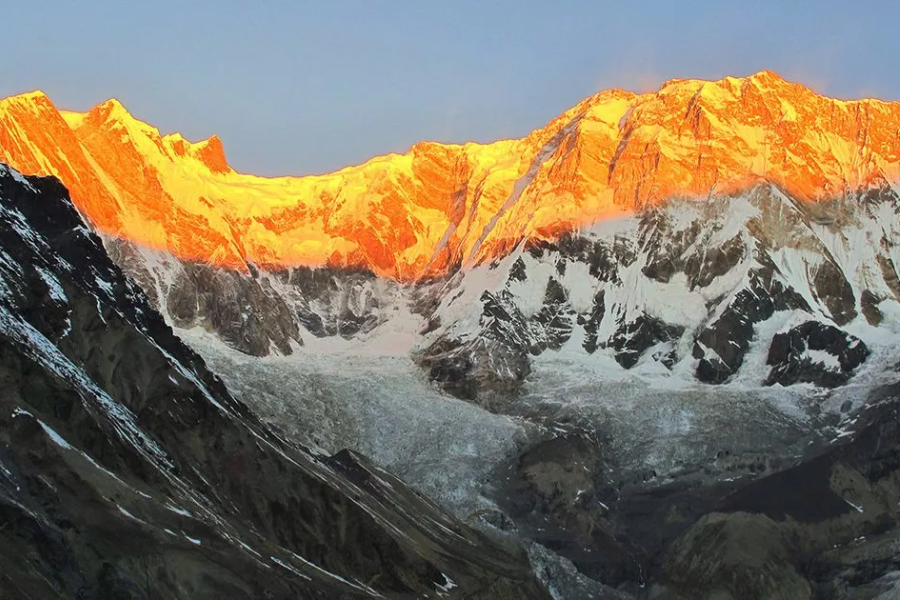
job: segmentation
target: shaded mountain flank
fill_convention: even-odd
[[[61,184],[52,178],[25,177],[0,165],[0,565],[0,598],[53,598],[106,599],[434,597],[495,598],[545,597],[520,546],[470,529],[361,456],[349,451],[328,457],[286,441],[262,423],[206,367],[202,359],[178,339],[138,288],[110,260],[97,237],[86,227]]]

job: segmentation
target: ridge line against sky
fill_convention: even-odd
[[[110,97],[117,97],[135,117],[159,127],[163,134],[178,130],[193,141],[218,134],[234,169],[265,175],[321,173],[360,163],[375,155],[404,151],[417,141],[480,142],[522,137],[601,89],[622,88],[640,92],[654,91],[667,79],[716,79],[770,69],[821,94],[842,98],[900,99],[900,78],[890,76],[900,54],[892,24],[900,21],[900,4],[877,0],[850,3],[824,0],[811,7],[764,0],[755,3],[700,1],[674,4],[658,1],[626,6],[584,1],[479,3],[467,0],[446,4],[399,1],[388,4],[354,1],[330,3],[272,1],[263,5],[202,0],[186,5],[169,0],[133,6],[107,0],[76,4],[52,0],[40,4],[19,2],[3,8],[6,22],[13,24],[0,39],[0,98],[42,88],[60,109],[84,111]]]

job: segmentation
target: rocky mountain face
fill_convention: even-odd
[[[657,597],[686,598],[712,597],[831,598],[889,598],[897,595],[896,580],[900,561],[898,525],[900,488],[900,412],[897,387],[881,391],[882,399],[859,415],[847,433],[851,439],[782,472],[763,478],[721,497],[711,512],[703,516],[673,543],[663,561],[663,581],[652,593]]]
[[[198,144],[158,133],[111,100],[84,114],[59,111],[40,93],[0,102],[0,156],[30,172],[58,175],[72,190],[74,205],[96,229],[109,256],[137,287],[128,288],[194,345],[240,397],[267,420],[240,417],[305,468],[311,465],[383,524],[423,510],[417,495],[353,452],[366,447],[473,526],[528,543],[533,568],[558,597],[757,598],[870,598],[891,588],[897,561],[896,341],[900,332],[900,105],[872,100],[848,102],[825,98],[766,71],[747,78],[670,81],[652,95],[611,90],[590,98],[524,139],[458,146],[427,143],[322,177],[264,179],[231,171],[217,137]],[[421,538],[424,522],[413,518],[415,531],[397,542],[407,556],[418,556],[454,582],[456,592],[477,594],[532,585],[514,551],[453,523],[484,548],[467,556],[462,574],[434,557],[447,539]],[[443,593],[420,563],[383,584],[369,558],[330,559],[278,541],[302,559],[270,554],[313,577],[303,559],[380,593]],[[400,382],[390,426],[380,420],[367,386]],[[294,449],[266,428],[288,432],[306,445],[326,444],[331,458]],[[312,377],[297,364],[331,357],[338,366]],[[229,524],[246,505],[214,497]],[[140,418],[146,392],[128,391],[123,399]],[[488,445],[486,437],[516,429],[507,444]],[[472,468],[472,477],[446,465],[447,455]],[[209,470],[231,472],[230,464],[214,463]],[[420,396],[442,406],[421,408]],[[195,356],[182,346],[172,357]],[[406,457],[383,446],[408,448]]]
[[[138,282],[174,326],[210,328],[235,348],[254,355],[287,354],[307,336],[361,337],[397,317],[425,321],[415,356],[431,376],[457,395],[473,399],[481,389],[513,393],[530,371],[531,357],[572,346],[585,355],[610,355],[625,370],[650,361],[714,384],[734,380],[750,356],[779,342],[766,359],[769,373],[753,375],[772,384],[810,383],[830,387],[846,381],[868,357],[872,327],[879,327],[898,299],[896,183],[900,177],[899,105],[871,100],[848,102],[825,98],[768,72],[717,81],[674,80],[652,94],[637,95],[617,90],[597,94],[521,140],[453,146],[428,143],[327,176],[267,179],[235,173],[228,165],[218,137],[194,144],[136,120],[115,100],[83,113],[60,111],[40,92],[9,98],[0,104],[0,156],[26,172],[58,175],[71,189],[76,206],[105,237],[111,256]]]
[[[900,297],[897,272],[900,198],[892,185],[854,191],[828,202],[804,203],[769,182],[762,181],[740,194],[714,196],[702,202],[682,200],[566,234],[553,242],[525,242],[488,264],[457,271],[452,276],[410,284],[382,278],[366,270],[298,267],[275,270],[253,267],[248,273],[184,261],[126,240],[107,238],[109,254],[147,293],[154,306],[176,327],[203,326],[233,347],[252,355],[289,354],[307,342],[336,337],[363,342],[385,331],[405,331],[410,352],[430,378],[458,397],[486,402],[515,394],[541,356],[563,355],[621,373],[629,371],[714,384],[741,382],[787,386],[802,382],[829,389],[847,382],[878,349],[890,351]]]
[[[25,176],[0,165],[0,515],[0,594],[5,598],[245,598],[458,597],[504,598],[545,597],[521,548],[469,528],[360,455],[347,451],[328,457],[282,439],[230,393],[198,356],[178,339],[137,287],[109,260],[98,237],[85,226],[58,180]]]
[[[888,186],[813,205],[800,203],[769,183],[760,183],[742,195],[711,198],[704,202],[677,202],[560,238],[557,242],[526,245],[494,264],[461,274],[456,281],[432,287],[438,307],[427,315],[435,327],[420,346],[418,361],[450,390],[474,398],[481,393],[514,391],[530,373],[529,364],[544,353],[553,351],[600,364],[611,357],[620,368],[668,375],[688,374],[700,382],[718,384],[743,380],[769,385],[805,382],[828,388],[845,383],[871,355],[866,342],[878,345],[895,331],[890,322],[898,307],[896,260],[900,203],[896,190]],[[477,301],[455,308],[454,304],[467,295]]]
[[[827,202],[805,203],[766,180],[746,191],[699,201],[684,199],[561,236],[553,242],[522,242],[501,258],[436,279],[410,284],[379,277],[370,272],[335,268],[256,269],[246,274],[184,262],[121,240],[106,240],[113,256],[150,293],[160,310],[181,327],[199,326],[249,356],[316,354],[336,339],[371,353],[407,351],[426,379],[456,397],[536,425],[516,455],[498,463],[484,493],[495,505],[476,519],[569,559],[580,574],[604,584],[585,597],[640,597],[651,590],[659,597],[759,597],[784,588],[787,597],[855,597],[856,590],[888,590],[895,562],[894,466],[868,483],[844,487],[833,478],[844,469],[844,444],[871,435],[864,453],[896,453],[896,441],[884,427],[891,418],[896,390],[878,392],[887,405],[867,409],[877,380],[888,378],[897,359],[894,342],[898,333],[897,247],[900,202],[892,184],[856,190]],[[603,381],[643,382],[678,409],[664,409],[661,427],[705,413],[711,421],[670,441],[674,460],[640,448],[668,435],[638,420],[614,427],[607,412],[591,412],[564,391],[550,400],[544,381],[566,373],[583,381],[575,393],[595,402],[629,402],[626,391],[610,391]],[[729,498],[759,484],[773,499],[796,493],[793,503],[815,502],[783,472],[803,474],[822,462],[832,466],[816,480],[848,509],[810,517],[797,526],[758,507],[734,509]],[[239,377],[245,394],[256,387],[288,404],[297,392],[260,381],[253,384],[253,357]],[[809,416],[782,415],[756,394],[796,397]],[[854,518],[860,495],[874,493],[873,520]],[[589,594],[559,574],[562,598]],[[757,533],[765,549],[759,556],[741,553]],[[699,407],[693,398],[722,395],[717,408]],[[725,576],[746,562],[737,584]],[[469,441],[460,422],[460,443]]]
[[[0,158],[25,173],[56,175],[69,187],[76,205],[100,232],[173,254],[180,259],[246,270],[253,264],[275,269],[294,266],[353,266],[404,281],[444,275],[458,267],[486,263],[505,254],[523,240],[546,241],[597,222],[663,204],[674,196],[704,197],[744,190],[763,177],[802,201],[828,200],[880,180],[896,181],[900,175],[900,105],[873,100],[843,101],[826,98],[767,71],[748,77],[716,81],[672,80],[653,93],[638,95],[620,90],[599,92],[523,138],[486,144],[416,144],[406,154],[384,156],[328,175],[269,179],[236,173],[228,165],[218,137],[191,144],[178,134],[163,135],[155,128],[134,118],[117,100],[106,101],[83,114],[57,110],[46,96],[37,92],[0,101]]]
[[[176,327],[204,326],[235,348],[252,355],[288,354],[307,341],[335,336],[362,341],[375,332],[414,324],[413,355],[430,377],[455,395],[473,400],[515,394],[542,353],[561,353],[589,363],[608,364],[613,371],[652,372],[715,384],[746,380],[768,385],[804,382],[827,388],[846,383],[871,355],[868,345],[882,346],[894,330],[898,299],[896,240],[900,230],[898,194],[890,185],[814,205],[798,202],[771,184],[763,182],[739,196],[719,196],[702,203],[682,201],[567,235],[554,242],[524,243],[502,259],[438,280],[407,285],[380,278],[370,272],[300,267],[275,271],[259,269],[244,273],[181,261],[123,240],[107,240],[110,256],[146,290],[152,302]]]

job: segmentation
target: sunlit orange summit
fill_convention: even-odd
[[[387,155],[323,176],[264,178],[232,171],[217,136],[195,144],[176,134],[162,136],[157,129],[132,117],[117,100],[108,100],[86,113],[62,112],[40,91],[0,100],[0,160],[27,174],[54,174],[64,182],[80,210],[105,234],[122,237],[188,259],[243,269],[249,262],[271,267],[321,264],[365,266],[382,275],[408,280],[445,273],[456,265],[487,261],[526,239],[548,238],[609,217],[636,211],[676,196],[701,197],[738,190],[764,177],[808,202],[836,196],[847,190],[900,178],[900,104],[874,100],[844,101],[827,98],[766,71],[747,77],[715,81],[677,80],[666,82],[658,92],[640,95],[620,90],[602,91],[522,139],[460,145],[421,142],[402,155]]]

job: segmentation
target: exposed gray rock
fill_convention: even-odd
[[[898,570],[900,563],[897,503],[900,499],[900,407],[897,386],[887,391],[890,398],[862,413],[849,441],[839,443],[789,469],[760,479],[724,497],[714,511],[698,521],[668,549],[662,578],[654,591],[657,598],[869,598],[882,580]]]
[[[644,353],[648,349],[662,342],[667,342],[679,339],[684,332],[684,327],[666,324],[660,319],[643,314],[632,321],[622,324],[609,341],[607,345],[615,350],[615,360],[625,368],[633,367]],[[669,352],[659,360],[671,368],[675,361],[674,353]]]
[[[857,316],[856,305],[856,298],[851,287],[844,274],[832,260],[826,260],[817,268],[813,281],[813,288],[819,300],[828,309],[831,319],[838,325],[845,325]]]
[[[752,272],[748,287],[738,292],[719,317],[701,332],[694,343],[693,356],[699,360],[696,372],[697,379],[707,383],[723,383],[740,369],[753,337],[753,326],[771,317],[775,312],[796,309],[810,310],[803,297],[774,278],[774,269],[770,267]]]
[[[866,359],[870,353],[866,345],[859,339],[837,328],[814,321],[808,321],[789,330],[775,335],[770,346],[767,363],[772,369],[766,381],[767,385],[779,384],[790,385],[801,382],[811,383],[828,388],[839,386],[847,382],[854,372]],[[809,355],[809,350],[827,354],[830,359]]]
[[[273,345],[282,354],[291,354],[291,342],[302,344],[298,326],[285,300],[272,290],[266,279],[259,280],[241,273],[214,268],[204,265],[186,265],[170,289],[167,303],[168,313],[176,326],[183,327],[199,324],[215,332],[230,345],[246,353],[258,356],[269,354]]]
[[[198,326],[213,332],[234,348],[255,356],[264,356],[274,350],[282,354],[291,354],[291,343],[303,344],[296,318],[284,297],[273,289],[268,279],[259,277],[259,271],[250,264],[245,272],[223,269],[203,264],[180,262],[159,253],[151,255],[158,264],[152,265],[146,262],[145,251],[125,240],[109,239],[105,245],[112,259],[146,292],[153,306],[167,316],[173,325],[184,328]]]
[[[628,544],[616,539],[610,506],[617,498],[617,491],[609,485],[605,476],[608,470],[597,440],[588,432],[573,430],[533,444],[498,474],[499,488],[496,492],[501,505],[520,530],[531,539],[571,560],[584,573],[595,580],[616,586],[641,580],[640,564],[634,558]]]
[[[550,278],[547,285],[542,308],[532,319],[532,330],[536,330],[530,348],[531,354],[539,354],[548,349],[557,351],[571,337],[574,324],[574,313],[568,301],[568,294],[564,287],[554,278]]]

